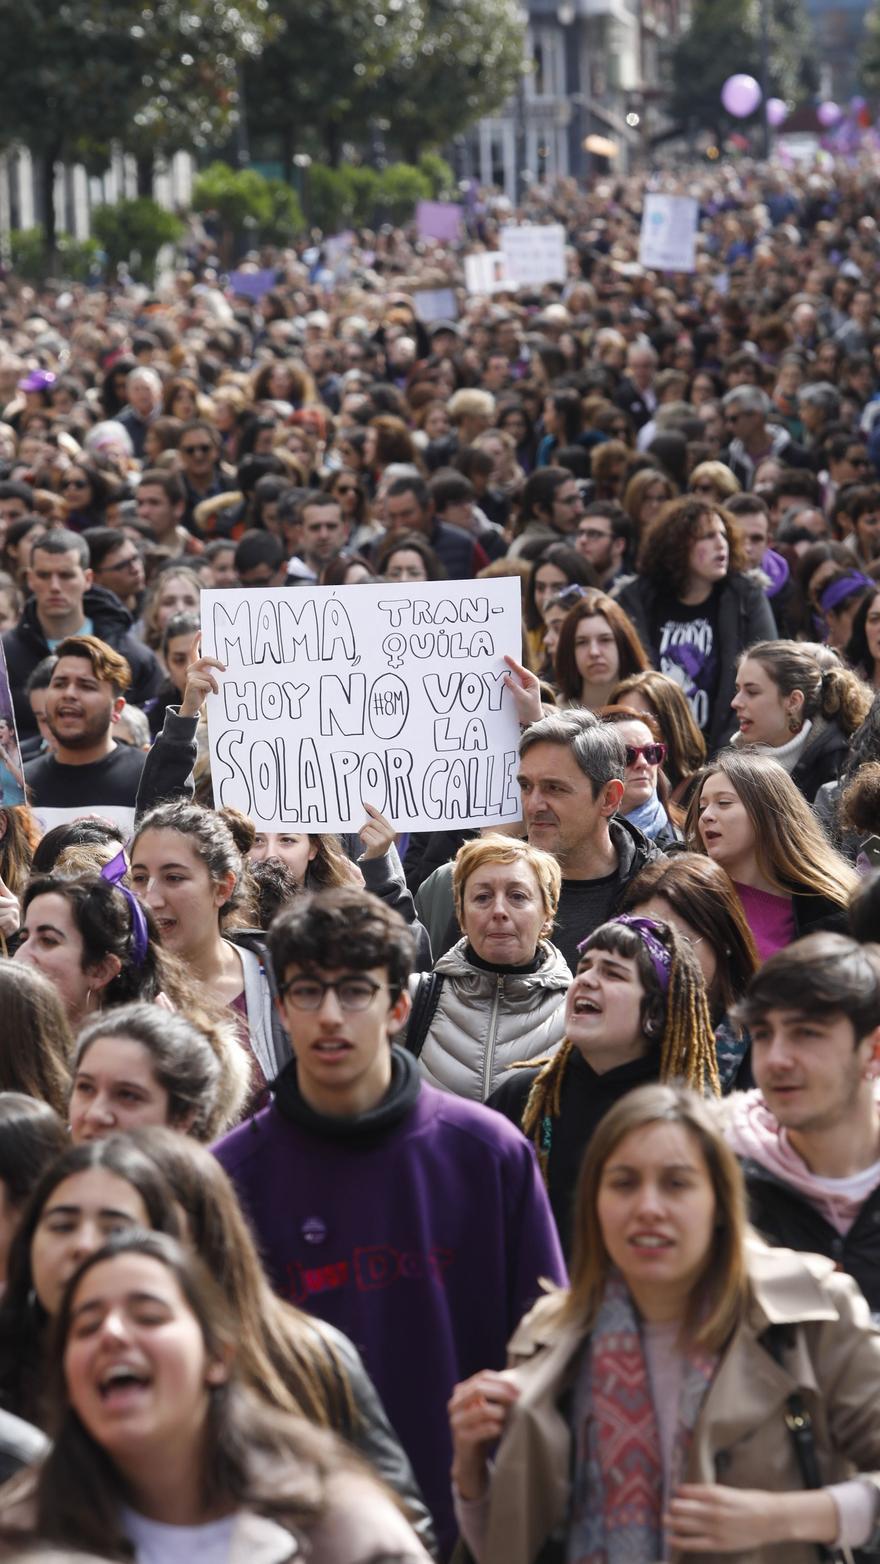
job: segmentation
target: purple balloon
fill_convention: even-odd
[[[721,101],[727,112],[736,118],[745,118],[753,113],[761,101],[761,90],[757,81],[751,76],[744,74],[735,74],[724,82],[721,92]]]
[[[766,109],[767,120],[769,125],[775,128],[781,126],[787,117],[788,111],[786,103],[778,98],[772,97],[767,100]]]
[[[817,111],[817,117],[821,125],[826,128],[830,127],[837,122],[841,116],[841,109],[835,102],[828,100],[820,104]]]

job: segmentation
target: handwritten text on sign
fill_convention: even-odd
[[[504,685],[504,653],[520,654],[520,586],[516,579],[310,588],[202,592],[203,651],[227,664],[219,695],[208,700],[208,727],[216,804],[238,806],[264,830],[358,830],[363,823],[365,801],[376,805],[399,829],[426,830],[518,820],[521,812],[516,778],[519,729],[511,695]]]

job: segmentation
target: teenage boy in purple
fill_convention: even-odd
[[[216,1150],[251,1219],[268,1272],[278,1293],[345,1331],[357,1343],[436,1519],[442,1551],[448,1552],[455,1535],[448,1476],[451,1460],[446,1405],[454,1384],[484,1366],[503,1367],[507,1339],[539,1293],[541,1278],[562,1284],[566,1274],[550,1209],[531,1146],[501,1115],[423,1084],[415,1060],[390,1040],[406,1021],[413,938],[398,914],[377,898],[354,887],[299,898],[275,920],[267,938],[283,1016],[295,1057],[277,1080],[273,1104],[221,1141]]]

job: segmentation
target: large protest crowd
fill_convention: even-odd
[[[473,1560],[478,1564],[652,1564],[683,1555],[801,1564],[872,1549],[880,1538],[880,809],[880,168],[822,157],[799,166],[731,164],[669,176],[531,186],[522,210],[471,189],[459,244],[388,227],[247,257],[230,279],[201,227],[147,286],[0,283],[0,855],[0,1557],[254,1564]],[[365,795],[348,832],[233,807],[221,797],[207,710],[229,670],[200,621],[206,588],[353,604],[370,583],[430,604],[462,583],[499,582],[522,616],[494,672],[514,734],[510,773],[522,807],[479,823],[448,792],[430,831]],[[563,225],[566,280],[468,292],[464,256],[497,253],[502,225]],[[639,262],[645,188],[699,198],[695,271],[662,275]],[[320,739],[290,707],[278,743]]]

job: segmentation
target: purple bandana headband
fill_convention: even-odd
[[[130,958],[133,966],[139,968],[144,965],[149,947],[149,933],[144,913],[139,901],[132,891],[120,881],[129,869],[123,848],[117,855],[105,865],[101,872],[101,877],[119,890],[128,902],[131,914],[132,930],[132,938]]]
[[[659,983],[664,993],[668,992],[671,970],[672,958],[671,953],[658,937],[659,926],[652,918],[623,914],[608,921],[613,923],[625,925],[633,930],[641,940],[646,950]],[[589,937],[578,946],[578,954],[582,953],[589,941]]]
[[[852,571],[827,586],[820,595],[819,602],[824,614],[833,609],[848,598],[867,589],[880,590],[880,582],[856,571]]]

